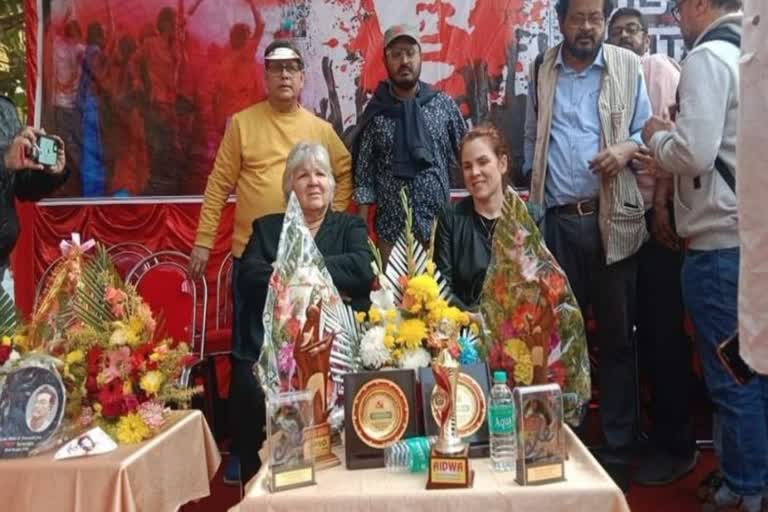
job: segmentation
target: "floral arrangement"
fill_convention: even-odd
[[[370,243],[374,256],[373,269],[377,277],[374,288],[370,295],[372,305],[367,313],[361,312],[355,315],[361,330],[360,355],[364,368],[374,371],[383,367],[416,368],[429,366],[432,360],[442,348],[446,348],[452,356],[463,364],[471,364],[480,360],[475,344],[478,326],[471,322],[469,314],[447,303],[448,290],[432,260],[433,244],[427,252],[414,238],[412,232],[412,213],[404,189],[400,196],[406,216],[405,231],[393,249],[387,267],[383,269],[381,256],[374,244]]]
[[[529,215],[525,204],[511,188],[506,194],[500,222],[495,231],[492,249],[492,261],[487,274],[481,299],[481,310],[486,323],[487,333],[485,343],[491,370],[506,370],[513,385],[524,385],[557,382],[563,390],[566,420],[578,423],[590,397],[590,379],[588,355],[583,319],[564,272],[546,247],[537,226]]]
[[[10,339],[14,347],[23,347],[24,352],[19,360],[38,354],[47,354],[56,358],[67,393],[66,421],[73,429],[88,428],[98,425],[123,444],[137,443],[153,436],[165,424],[172,403],[185,407],[198,390],[184,388],[179,381],[184,369],[197,361],[185,343],[176,343],[169,339],[160,339],[158,326],[149,308],[133,287],[125,285],[115,271],[105,249],[96,245],[95,255],[89,259],[84,255],[94,244],[80,244],[77,235],[72,241],[62,245],[64,257],[55,269],[29,324],[17,327],[16,332]]]

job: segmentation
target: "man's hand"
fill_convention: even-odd
[[[203,278],[208,262],[210,255],[210,249],[195,245],[190,256],[189,268],[188,269],[191,275],[195,279],[199,279]]]
[[[58,146],[57,153],[57,160],[55,164],[47,170],[52,174],[59,174],[63,172],[65,168],[66,164],[65,147],[64,142],[59,136],[52,135],[51,137],[56,141]]]
[[[680,240],[672,226],[670,212],[667,206],[654,205],[651,223],[651,234],[660,244],[674,251],[680,250]]]
[[[28,157],[28,153],[36,143],[37,135],[41,135],[45,134],[44,130],[40,130],[27,126],[12,141],[5,151],[4,158],[5,168],[11,171],[30,170],[44,170],[43,165],[37,163]],[[61,151],[63,151],[63,143],[60,143]],[[57,160],[57,167],[59,162]]]
[[[642,130],[642,139],[645,144],[649,146],[650,141],[654,134],[660,131],[671,131],[674,127],[674,123],[666,117],[653,116],[647,120]]]
[[[593,159],[589,161],[589,168],[595,173],[609,178],[617,175],[620,170],[626,167],[638,148],[637,143],[630,141],[616,144],[609,147],[597,154]]]

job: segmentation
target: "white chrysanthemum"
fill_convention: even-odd
[[[384,346],[385,329],[382,327],[373,327],[366,332],[360,344],[360,354],[364,367],[371,369],[379,369],[390,359],[390,351]]]
[[[431,357],[429,352],[423,348],[418,348],[411,351],[406,351],[400,361],[400,367],[404,369],[414,369],[428,367],[431,362]]]
[[[395,303],[395,297],[393,292],[388,287],[383,287],[370,293],[370,298],[373,306],[377,308],[381,311],[385,311],[396,308]]]

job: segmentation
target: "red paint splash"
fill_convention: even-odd
[[[332,38],[327,41],[323,43],[325,45],[331,48],[335,48],[337,47],[339,43],[338,39],[334,38]]]
[[[506,50],[513,38],[513,30],[525,22],[522,12],[524,0],[478,0],[469,17],[469,25],[473,28],[471,33],[449,24],[446,20],[456,11],[451,3],[443,0],[421,1],[415,5],[414,16],[421,12],[438,13],[438,34],[422,34],[422,43],[441,43],[441,50],[423,53],[423,61],[445,62],[454,66],[454,74],[434,85],[455,97],[464,94],[466,87],[460,70],[479,61],[486,62],[489,76],[500,76],[506,63]],[[387,76],[383,60],[383,37],[374,6],[373,0],[362,0],[358,13],[360,25],[356,36],[345,46],[350,53],[359,55],[363,60],[361,86],[369,92]]]

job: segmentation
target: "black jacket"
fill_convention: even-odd
[[[66,181],[69,173],[66,169],[62,174],[54,175],[39,171],[25,170],[15,172],[6,170],[3,155],[14,138],[22,130],[15,106],[8,98],[0,96],[0,266],[5,266],[8,262],[8,257],[15,244],[19,234],[19,224],[15,208],[15,199],[31,201],[37,201],[53,191]]]
[[[479,304],[480,296],[491,257],[491,239],[474,208],[472,197],[467,197],[457,203],[446,206],[439,218],[435,242],[435,264],[452,289],[453,293],[452,301],[456,306],[466,310],[475,310]]]
[[[273,214],[254,220],[252,234],[241,257],[236,283],[242,303],[240,318],[240,347],[233,347],[233,353],[236,357],[254,361],[258,359],[263,341],[264,331],[262,318],[270,279],[276,258],[284,214]],[[368,245],[368,234],[366,226],[361,218],[347,214],[329,211],[315,237],[315,242],[324,259],[327,268],[339,293],[348,298],[352,307],[357,310],[366,310],[369,305],[369,294],[374,277],[371,265],[372,258]]]

